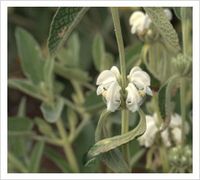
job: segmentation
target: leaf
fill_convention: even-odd
[[[42,100],[43,100],[43,96],[40,93],[40,91],[38,87],[32,84],[32,82],[28,80],[18,79],[9,79],[8,82],[8,84],[10,88],[14,88],[19,90],[26,94],[31,96],[37,99]]]
[[[53,104],[48,104],[44,102],[42,104],[40,107],[41,110],[44,117],[46,121],[50,123],[54,123],[58,120],[61,115],[61,114],[64,104],[63,100],[61,98],[57,98]]]
[[[180,9],[182,8],[178,7],[173,7],[174,12],[176,16],[180,21],[181,19],[181,11],[180,13],[181,10]]]
[[[102,61],[101,66],[101,71],[108,69],[110,69],[112,66],[114,62],[114,58],[112,54],[107,52],[106,51],[105,56]]]
[[[41,141],[39,142],[38,142],[35,144],[33,149],[31,153],[29,165],[29,172],[34,173],[39,172],[40,165],[42,156],[44,149],[44,144],[46,144],[42,141]]]
[[[162,8],[156,7],[145,7],[144,9],[151,19],[154,25],[155,25],[162,36],[163,38],[166,42],[171,50],[177,53],[178,52],[181,50],[179,43],[178,37],[176,32],[172,25],[165,14]]]
[[[164,129],[169,125],[171,117],[172,109],[172,104],[171,100],[172,96],[172,89],[173,89],[176,82],[179,77],[178,75],[174,75],[161,87],[158,93],[158,103],[160,111],[161,116],[164,121],[164,124],[162,128],[160,129]]]
[[[102,62],[105,57],[105,50],[103,37],[99,34],[96,34],[94,40],[93,39],[92,50],[92,54],[95,67],[98,71],[101,71],[102,70],[101,66]]]
[[[122,155],[119,149],[115,149],[101,155],[100,158],[107,166],[115,172],[130,172],[130,169],[128,165],[125,160],[124,160]],[[106,128],[106,122],[107,118],[110,113],[109,111],[105,110],[104,110],[101,115],[96,129],[95,136],[95,141],[98,141],[104,138],[108,137],[108,131]]]
[[[32,35],[28,33],[28,32],[21,28],[17,28],[15,33],[17,46],[20,59],[21,63],[22,69],[27,78],[31,80],[34,84],[38,84],[39,82],[43,80],[43,60],[39,45],[38,44],[32,36]]]
[[[52,125],[50,125],[46,122],[44,122],[46,121],[40,118],[35,118],[35,120],[34,120],[40,132],[41,133],[47,136],[51,137],[53,134],[53,130],[51,126]]]
[[[130,46],[125,49],[125,55],[126,63],[126,67],[127,71],[130,71],[131,68],[136,65],[136,64],[140,58],[140,56],[143,45],[141,42],[137,42],[139,43]]]
[[[80,83],[84,83],[90,80],[90,79],[87,73],[84,71],[80,69],[76,68],[69,67],[65,67],[57,63],[55,63],[55,65],[54,69],[55,73],[64,78],[71,80],[75,80],[79,82]]]
[[[96,91],[90,91],[90,92],[86,94],[85,101],[83,106],[85,107],[86,112],[95,112],[100,109],[105,105],[102,101],[102,98],[101,97],[96,95]]]
[[[23,131],[30,130],[33,126],[33,122],[27,117],[9,117],[8,122],[8,127],[9,131]]]
[[[66,173],[71,171],[68,163],[63,157],[60,153],[61,152],[58,152],[52,148],[48,146],[44,148],[46,149],[45,150],[44,152],[46,157],[51,160],[51,161],[55,163],[55,165],[59,167],[62,171],[62,172]]]
[[[135,138],[140,135],[144,133],[146,128],[146,122],[144,113],[140,110],[139,113],[141,118],[140,121],[136,127],[132,130],[122,135],[118,135],[113,137],[104,139],[99,141],[93,146],[90,149],[88,153],[88,160],[90,160],[96,156],[109,151],[115,148],[127,143]]]
[[[49,87],[52,92],[53,88],[53,75],[54,65],[54,61],[51,57],[51,59],[48,59],[45,61],[43,73],[45,84]]]
[[[33,127],[33,122],[27,117],[9,117],[8,120],[8,125],[9,137],[8,135],[9,151],[10,151],[17,157],[21,159],[25,159],[23,158],[27,155],[28,151],[27,145],[28,139],[25,138],[27,137],[22,138],[18,138],[13,136],[10,136],[10,133],[14,132],[18,132],[31,131],[31,130]]]
[[[48,41],[48,48],[51,55],[55,55],[59,49],[63,46],[64,43],[67,39],[73,30],[78,24],[81,20],[82,18],[89,8],[85,7],[84,8],[74,7],[59,7],[57,11],[54,16],[51,24],[49,36]]]
[[[57,54],[57,58],[59,59],[60,63],[69,67],[78,67],[80,62],[79,63],[80,47],[80,41],[77,33],[73,33],[70,37],[67,44],[67,47],[64,47],[59,50]]]
[[[24,97],[23,96],[20,102],[17,114],[18,117],[22,117],[26,116],[26,98]]]

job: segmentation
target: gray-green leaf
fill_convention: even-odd
[[[21,28],[17,28],[15,33],[17,46],[20,59],[22,67],[22,69],[27,78],[28,78],[33,82],[36,84],[38,84],[42,79],[43,81],[43,60],[39,45],[38,44],[31,34]]]
[[[61,114],[63,107],[64,103],[62,99],[61,98],[57,98],[55,102],[51,104],[48,104],[44,102],[42,104],[40,107],[41,110],[44,117],[47,122],[51,123],[55,123],[59,118]]]
[[[157,28],[160,33],[165,41],[169,47],[169,48],[175,52],[179,52],[181,49],[179,44],[179,40],[176,32],[172,25],[165,14],[162,8],[156,7],[145,7],[144,9],[151,19],[153,23]]]
[[[139,113],[141,118],[139,124],[132,130],[127,133],[123,134],[124,135],[119,135],[109,138],[104,139],[99,141],[89,150],[88,154],[88,158],[89,160],[100,154],[107,152],[120,146],[127,143],[135,138],[140,135],[144,133],[146,129],[146,122],[144,113],[140,110]]]
[[[26,94],[31,96],[37,99],[42,100],[43,100],[43,96],[40,93],[40,91],[38,87],[34,85],[33,84],[32,82],[28,80],[18,79],[9,79],[8,84],[10,88],[14,88],[19,90]]]
[[[40,165],[43,152],[44,148],[44,144],[46,144],[42,141],[38,142],[34,145],[33,151],[32,149],[29,165],[29,172],[30,172],[34,173],[39,172]]]
[[[49,51],[51,55],[55,55],[59,48],[62,47],[62,46],[69,36],[74,28],[76,27],[82,18],[89,8],[83,7],[85,8],[73,7],[59,7],[57,11],[54,16],[51,24],[49,37],[48,40],[48,45]]]
[[[120,151],[117,148],[102,154],[100,157],[100,159],[114,172],[118,172],[116,173],[123,172],[130,172],[130,169],[128,165],[124,159]],[[95,136],[95,141],[98,141],[104,138],[107,138],[109,133],[108,134],[108,129],[106,128],[106,124],[107,118],[110,113],[109,111],[105,110],[104,110],[101,115],[96,129]]]
[[[39,131],[43,134],[50,137],[53,135],[53,130],[50,124],[47,123],[47,122],[42,119],[38,117],[39,118],[35,118],[35,122],[38,127]]]

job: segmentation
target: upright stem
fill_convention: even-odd
[[[119,8],[114,7],[112,8],[111,9],[112,15],[115,31],[115,33],[117,41],[119,53],[120,67],[122,82],[122,89],[124,92],[126,85],[126,72],[125,59],[124,46],[123,42],[121,29],[119,16],[118,9]]]
[[[66,132],[62,121],[60,118],[56,123],[59,133],[63,141],[62,140],[63,144],[64,152],[67,159],[70,165],[72,171],[76,173],[80,172],[79,171],[79,168],[77,162],[72,148]]]
[[[122,95],[125,95],[125,89],[127,85],[126,78],[126,66],[124,49],[124,45],[122,35],[120,22],[118,8],[114,7],[110,9],[112,10],[111,11],[114,25],[116,38],[117,40],[119,55],[120,64],[121,78],[122,91]],[[121,121],[122,125],[121,126],[121,134],[127,133],[128,132],[129,124],[128,115],[128,111],[125,109],[123,109],[121,113]],[[124,145],[122,149],[124,156],[124,157],[127,161],[129,164],[129,145],[127,144],[125,145]],[[125,103],[125,96],[122,96],[122,104],[124,107]]]

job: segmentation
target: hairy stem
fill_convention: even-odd
[[[122,105],[126,104],[125,103],[124,101],[125,93],[125,89],[127,85],[126,78],[126,67],[125,56],[123,40],[122,35],[120,21],[119,15],[118,8],[113,7],[112,9],[111,7],[111,11],[114,25],[116,38],[117,40],[119,54],[120,66],[121,76],[122,94],[124,95],[122,99]],[[121,134],[127,133],[128,132],[129,124],[128,115],[128,111],[125,109],[123,109],[121,115],[121,124],[122,122],[121,129]],[[127,144],[122,146],[122,148],[125,160],[129,163],[129,145]]]

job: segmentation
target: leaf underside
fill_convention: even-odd
[[[156,7],[145,7],[144,9],[151,19],[153,24],[154,24],[168,45],[170,49],[176,52],[179,52],[181,49],[179,43],[178,35],[177,34],[175,30],[165,14],[162,8]]]
[[[85,8],[75,7],[67,7],[69,8],[64,7],[60,7],[57,11],[54,16],[51,24],[49,36],[48,41],[48,48],[51,55],[55,55],[59,48],[62,47],[62,46],[69,36],[75,27],[80,21],[89,8],[83,7]]]

